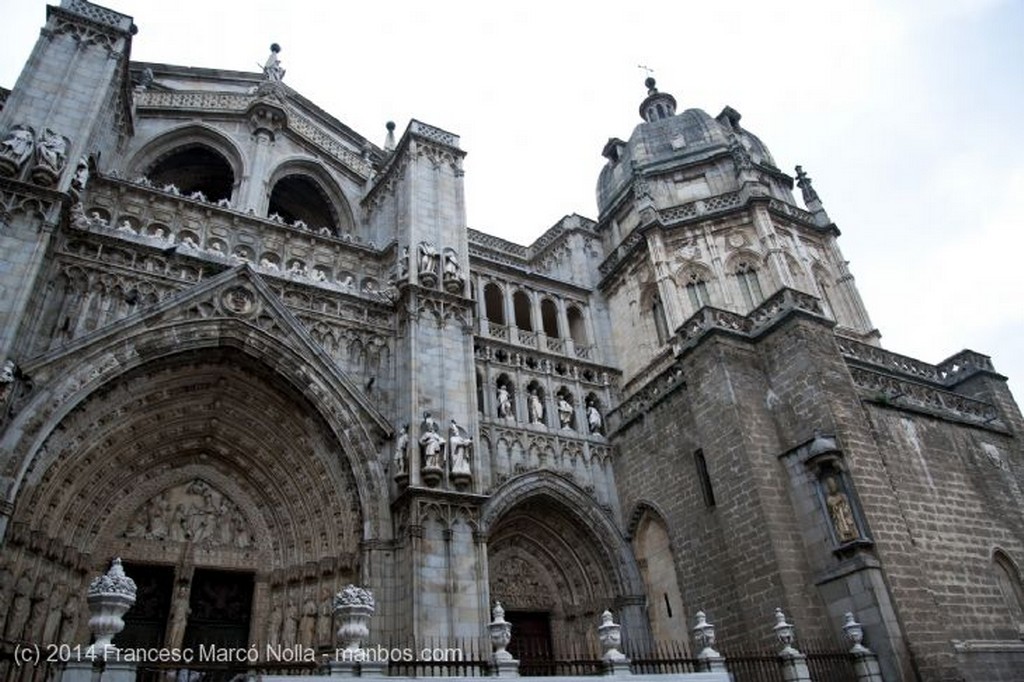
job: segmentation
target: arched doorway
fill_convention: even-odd
[[[625,641],[646,637],[647,627],[642,615],[642,589],[637,566],[628,545],[598,503],[571,482],[553,474],[532,472],[509,480],[485,507],[484,516],[488,531],[489,591],[492,603],[500,600],[513,627],[511,650],[527,664],[597,653],[596,628],[605,609],[611,609],[623,627]]]
[[[128,641],[151,644],[316,644],[330,642],[330,596],[344,584],[358,581],[366,542],[380,537],[386,527],[382,473],[374,465],[375,440],[386,435],[386,424],[272,296],[244,266],[170,299],[162,309],[92,336],[72,348],[25,365],[36,387],[4,433],[1,446],[11,454],[3,469],[8,520],[0,568],[36,590],[40,613],[64,613],[49,635],[66,643],[83,642],[86,636],[83,594],[88,578],[104,570],[114,555],[139,577],[138,627],[124,630]],[[30,617],[22,628],[41,644],[39,627]]]

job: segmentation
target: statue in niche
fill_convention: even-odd
[[[6,137],[0,143],[0,168],[8,175],[16,175],[31,156],[35,146],[34,135],[31,128],[21,125],[15,125],[8,132]]]
[[[71,589],[61,611],[61,617],[60,632],[57,640],[62,643],[71,643],[74,639],[80,606],[81,597]]]
[[[560,425],[562,429],[572,429],[572,416],[573,408],[571,404],[566,400],[564,396],[559,396],[557,407]]]
[[[37,578],[35,593],[32,599],[29,618],[23,635],[24,639],[36,642],[40,641],[48,612],[48,602],[52,595],[52,590],[48,575],[49,571],[43,568]]]
[[[838,538],[841,543],[849,542],[857,539],[859,534],[851,506],[848,497],[840,488],[839,483],[835,475],[828,475],[824,480],[827,493],[826,504],[831,522]]]
[[[528,401],[529,414],[530,424],[543,424],[543,405],[536,389],[530,389]]]
[[[288,647],[294,646],[297,642],[297,631],[299,616],[299,612],[294,600],[289,598],[285,612],[281,640],[282,645]]]
[[[591,433],[603,434],[603,419],[593,400],[588,400],[586,404],[586,408],[588,424]]]
[[[471,475],[471,454],[473,441],[466,429],[457,424],[456,420],[452,418],[449,429],[449,438],[451,457],[451,474],[456,475]]]
[[[330,643],[332,639],[333,591],[328,587],[324,587],[322,591],[319,618],[317,622],[316,633],[316,643],[319,645]]]
[[[403,424],[402,428],[396,441],[393,457],[394,473],[395,477],[400,476],[408,475],[408,445],[409,441],[408,428],[408,424]]]
[[[172,602],[171,614],[165,646],[170,649],[181,649],[188,617],[190,613],[189,602],[189,585],[183,582],[179,586]]]
[[[444,452],[445,442],[439,431],[439,424],[432,417],[430,412],[425,412],[423,421],[421,425],[421,434],[419,440],[422,449],[423,465],[424,469],[442,469],[444,462]]]
[[[14,593],[7,616],[7,620],[4,631],[5,638],[9,640],[16,640],[21,638],[31,610],[32,588],[32,580],[27,569],[21,575],[14,587]]]
[[[437,273],[437,264],[439,255],[436,249],[432,243],[428,241],[421,241],[419,244],[419,269],[418,271],[421,276],[426,275],[436,277]]]
[[[67,140],[48,127],[44,132],[37,148],[37,161],[39,165],[56,175],[63,171],[66,164]]]
[[[502,382],[498,384],[497,397],[497,413],[500,418],[509,419],[513,418],[513,406],[511,400],[510,394],[505,383]]]
[[[404,246],[398,263],[399,267],[399,280],[407,280],[409,276],[409,265],[410,255],[408,246]]]
[[[319,611],[312,589],[308,594],[303,604],[301,620],[299,632],[299,642],[304,646],[308,647],[315,645],[315,640],[316,624]]]
[[[461,287],[463,280],[457,254],[455,250],[450,247],[446,247],[443,252],[443,280],[450,291],[457,292]]]
[[[285,70],[282,66],[278,54],[281,50],[280,44],[274,43],[270,47],[271,52],[263,67],[264,77],[270,81],[279,82],[283,80],[285,74]]]
[[[4,402],[9,396],[14,386],[15,382],[16,365],[13,360],[9,359],[2,364],[4,365],[0,369],[0,403]]]
[[[283,621],[283,612],[280,604],[276,604],[271,611],[268,621],[267,646],[276,648],[279,644]]]
[[[46,615],[42,630],[41,642],[45,643],[59,643],[59,634],[62,617],[62,607],[67,595],[67,585],[62,582],[57,584],[50,601],[51,607]]]
[[[73,189],[79,192],[83,191],[87,184],[89,176],[89,164],[87,156],[83,156],[79,159],[71,185]]]

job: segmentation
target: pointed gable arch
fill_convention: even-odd
[[[301,397],[319,417],[352,472],[363,520],[362,537],[377,537],[391,532],[385,525],[387,488],[377,457],[379,444],[392,436],[390,425],[354,382],[345,375],[248,265],[243,264],[195,287],[165,299],[152,308],[128,317],[120,325],[87,334],[62,348],[25,363],[23,371],[32,378],[33,387],[6,430],[0,446],[12,455],[2,478],[7,482],[4,499],[14,505],[30,471],[34,477],[46,470],[46,459],[57,456],[44,448],[47,439],[73,411],[102,390],[143,367],[189,353],[200,356],[225,349],[244,357],[287,385],[287,391]]]

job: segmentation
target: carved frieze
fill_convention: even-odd
[[[124,533],[125,537],[151,540],[227,546],[243,549],[253,545],[253,537],[246,520],[237,505],[212,485],[200,479],[168,489],[146,502],[135,514]]]

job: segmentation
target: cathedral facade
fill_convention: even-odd
[[[806,640],[838,647],[845,612],[856,614],[888,680],[1011,680],[1024,665],[1024,451],[1022,414],[988,356],[965,350],[935,366],[882,348],[838,245],[839,232],[802,169],[788,176],[730,106],[716,116],[678,104],[650,80],[630,139],[609,139],[597,188],[597,219],[566,215],[528,247],[467,228],[459,136],[415,119],[379,147],[288,87],[275,45],[261,74],[130,62],[133,19],[83,0],[64,0],[49,11],[34,52],[0,110],[0,620],[6,641],[79,642],[87,638],[83,585],[118,556],[140,588],[122,642],[172,647],[201,644],[331,644],[331,596],[347,583],[367,586],[377,597],[374,629],[392,642],[481,638],[496,599],[522,640],[555,657],[565,642],[588,638],[604,609],[611,609],[632,646],[687,641],[698,609],[715,622],[724,652],[766,645],[774,609],[782,606]]]

